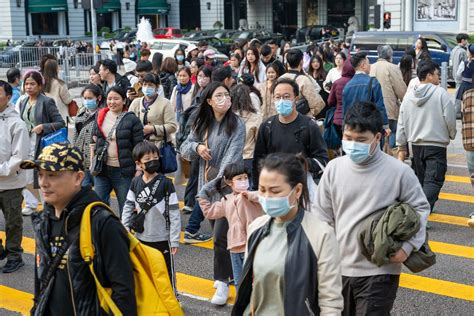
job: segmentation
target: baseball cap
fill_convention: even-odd
[[[20,164],[20,168],[25,169],[32,169],[37,168],[49,171],[79,171],[84,170],[83,160],[83,156],[80,150],[76,147],[67,143],[56,143],[51,145],[50,145],[43,148],[37,160],[28,160],[24,161]]]
[[[211,58],[209,59],[215,58],[215,52],[213,50],[209,49],[207,49],[203,54],[204,57]]]

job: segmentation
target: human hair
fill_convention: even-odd
[[[197,47],[199,47],[208,46],[208,42],[204,40],[202,40],[198,42]]]
[[[190,70],[189,67],[183,67],[180,69],[179,70],[177,74],[179,75],[179,73],[183,72],[183,71],[187,73],[187,74],[191,79],[191,75],[192,75]]]
[[[232,76],[232,70],[230,66],[219,66],[212,71],[211,81],[214,82],[224,82],[225,79],[233,77]]]
[[[52,82],[55,80],[59,81],[62,85],[64,82],[58,78],[58,65],[57,61],[53,59],[50,59],[45,63],[44,68],[43,75],[45,84],[44,85],[44,91],[48,93],[51,91],[52,86]]]
[[[211,80],[208,81],[211,81],[212,71],[211,69],[205,66],[201,66],[196,74],[196,79],[198,75],[199,76],[200,73],[202,73]],[[202,88],[199,84],[198,80],[196,80],[195,87],[193,90],[192,97],[194,99],[198,93],[201,88]]]
[[[413,57],[408,54],[404,54],[400,60],[399,68],[400,68],[404,82],[408,85],[411,79],[412,79],[412,75]]]
[[[231,181],[234,177],[242,174],[246,174],[249,178],[250,176],[250,172],[249,168],[246,167],[243,161],[237,161],[237,162],[229,164],[224,168],[223,176],[216,181],[216,190],[226,199],[222,189],[226,187],[228,185],[223,181],[228,180],[226,181]]]
[[[440,69],[439,65],[431,61],[421,61],[418,65],[417,71],[417,75],[420,81],[422,81],[426,80],[428,74],[434,74],[435,71]]]
[[[111,92],[114,92],[120,95],[123,100],[126,100],[126,93],[123,88],[122,88],[118,86],[112,86],[107,93],[107,97]],[[124,105],[125,107],[125,104]]]
[[[416,52],[414,48],[412,47],[407,47],[405,50],[405,54],[407,54],[413,57],[414,60],[416,57]]]
[[[181,52],[185,58],[186,56],[186,54],[184,49],[182,48],[180,48],[176,49],[176,50],[174,54],[175,60],[178,53],[179,52]]]
[[[268,44],[266,44],[262,46],[261,45],[260,52],[262,56],[267,56],[271,54],[272,52],[271,48]]]
[[[273,62],[269,64],[266,68],[266,72],[269,70],[267,69],[272,69],[276,72],[277,76],[277,78],[281,75],[280,73],[280,69],[278,65],[275,63]]]
[[[294,69],[299,67],[304,56],[302,51],[298,49],[289,49],[287,53],[286,59],[289,66],[289,67]]]
[[[250,95],[251,91],[249,87],[243,84],[238,84],[231,88],[231,92],[230,92],[232,99],[232,112],[239,113],[241,117],[244,112],[257,113],[256,109],[252,106],[252,101]]]
[[[145,48],[143,49],[141,49],[140,54],[142,56],[147,57],[145,56],[149,56],[151,55],[151,51],[149,49]]]
[[[263,102],[262,97],[260,92],[254,85],[255,80],[253,76],[252,75],[248,73],[244,73],[243,75],[239,77],[239,82],[248,87],[250,91],[257,95],[261,103]]]
[[[145,141],[147,140],[143,141],[142,141],[135,145],[135,146],[132,151],[132,157],[135,162],[140,162],[143,157],[147,154],[158,154],[158,157],[160,153],[158,148],[153,142]]]
[[[157,52],[153,55],[152,62],[152,70],[150,70],[156,74],[160,73],[162,65],[163,59],[163,54],[158,52]]]
[[[422,47],[420,48],[424,51],[426,50],[427,52],[428,48],[428,47],[426,39],[424,37],[420,36],[417,40],[420,40]]]
[[[377,48],[378,57],[383,59],[389,61],[392,59],[393,54],[393,50],[390,45],[379,45]]]
[[[299,95],[299,88],[298,84],[294,80],[287,78],[280,78],[273,84],[272,89],[272,93],[273,95],[277,86],[283,84],[287,84],[291,86],[295,95],[295,97]]]
[[[286,183],[292,188],[293,188],[300,183],[303,185],[302,195],[298,203],[299,208],[305,209],[309,204],[309,193],[307,185],[307,180],[308,166],[306,158],[303,154],[295,154],[283,153],[272,153],[267,155],[260,163],[260,171],[264,169],[268,171],[276,172],[284,176]]]
[[[6,75],[7,77],[8,83],[12,84],[13,83],[18,79],[22,78],[21,77],[21,73],[20,70],[14,67],[8,70]]]
[[[174,73],[176,72],[178,67],[175,59],[171,57],[166,57],[163,62],[161,69],[161,71],[169,73]]]
[[[26,73],[23,78],[23,90],[27,79],[33,79],[39,86],[43,87],[44,83],[44,80],[42,74],[37,71],[33,70]]]
[[[148,83],[149,83],[153,84],[157,86],[161,84],[160,78],[159,76],[153,73],[148,73],[144,76],[143,83],[143,84]]]
[[[98,86],[94,84],[89,84],[82,90],[81,95],[82,96],[84,96],[84,94],[86,91],[90,91],[96,98],[102,97],[102,89]]]
[[[367,53],[365,52],[357,52],[351,59],[351,63],[354,69],[358,68],[362,63],[362,62],[366,60],[367,56]]]
[[[277,41],[275,39],[271,39],[265,44],[270,45],[278,45]]]
[[[308,74],[312,77],[317,80],[325,79],[327,75],[327,73],[324,68],[323,66],[323,62],[322,58],[318,55],[316,55],[316,54],[312,56],[309,63]],[[315,70],[312,65],[313,61],[314,61],[316,60],[318,61],[320,65],[319,69]],[[314,75],[314,73],[316,70],[316,75]]]
[[[45,54],[41,57],[40,64],[40,73],[43,73],[44,71],[45,63],[49,60],[57,60],[56,56],[52,54]]]
[[[336,53],[335,56],[338,56],[339,55],[343,60],[344,61],[348,60],[347,59],[347,57],[345,53],[340,51]]]
[[[92,70],[93,70],[96,75],[98,75],[100,70],[98,63],[97,65],[95,65],[89,68],[89,73],[91,69]]]
[[[5,80],[0,80],[0,87],[4,87],[3,88],[5,92],[6,96],[12,96],[13,92],[13,90],[10,84],[4,81]]]
[[[192,128],[195,133],[202,139],[204,138],[204,135],[215,119],[214,114],[212,107],[208,102],[208,99],[211,99],[213,94],[217,88],[222,87],[229,91],[228,87],[221,82],[211,82],[204,90],[202,94],[201,101],[198,111],[197,115]],[[232,110],[228,110],[223,118],[221,123],[224,127],[227,134],[231,135],[238,125],[238,121],[236,114]]]
[[[463,39],[464,40],[469,40],[469,35],[465,33],[459,33],[458,35],[457,33],[456,39],[457,43],[461,43]]]
[[[370,131],[374,134],[381,132],[383,128],[383,119],[381,114],[376,107],[375,103],[364,101],[357,101],[353,106],[348,109],[344,119],[344,127],[357,132],[362,133],[366,131]]]
[[[288,43],[290,46],[291,48],[291,44],[290,42],[282,41],[280,47],[280,55],[283,57],[285,54],[286,53],[285,48],[286,44]]]
[[[239,66],[242,60],[242,56],[240,54],[236,53],[232,53],[230,56],[230,58],[234,57],[238,60]]]
[[[111,73],[115,75],[117,72],[117,65],[115,61],[109,59],[105,59],[101,61],[101,64],[104,69],[108,69]]]
[[[247,49],[246,56],[248,51],[252,51],[255,57],[255,61],[253,62],[254,66],[254,69],[253,74],[257,82],[259,82],[258,75],[260,70],[259,67],[259,61],[260,57],[258,49],[254,46],[252,45]],[[251,71],[251,64],[247,59],[247,57],[245,57],[245,66],[248,70],[250,74]]]
[[[152,63],[149,61],[138,61],[136,67],[135,71],[138,72],[151,72],[153,67],[152,68]]]

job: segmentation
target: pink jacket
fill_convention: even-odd
[[[247,228],[256,218],[263,215],[263,210],[258,202],[258,198],[256,192],[248,192],[248,198],[241,194],[232,193],[227,195],[219,201],[211,204],[208,200],[200,198],[197,199],[205,217],[211,219],[227,218],[229,224],[229,228],[227,236],[227,241],[228,249],[233,253],[240,253],[245,252],[245,248],[247,239]]]

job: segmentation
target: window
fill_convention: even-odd
[[[51,12],[49,13],[31,13],[32,27],[33,35],[59,35],[58,18],[58,12]]]
[[[429,38],[425,38],[429,49],[431,49],[442,50],[441,43],[436,40],[437,39]]]
[[[181,30],[179,29],[172,29],[172,34],[179,34],[177,35],[181,34]]]

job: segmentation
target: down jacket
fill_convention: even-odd
[[[336,106],[336,110],[334,116],[334,125],[342,126],[343,117],[342,110],[342,96],[343,90],[346,84],[351,80],[355,73],[355,71],[348,59],[344,64],[342,72],[342,77],[334,82],[331,89],[328,99],[328,107]]]
[[[144,140],[143,125],[135,114],[131,112],[127,112],[121,120],[116,129],[116,139],[118,151],[118,157],[122,175],[125,177],[134,177],[136,169],[132,156],[133,148],[140,142]],[[105,145],[106,136],[102,130],[102,126],[106,115],[109,110],[108,108],[102,108],[97,115],[97,123],[93,135],[97,137],[96,144],[96,153],[100,152]]]

